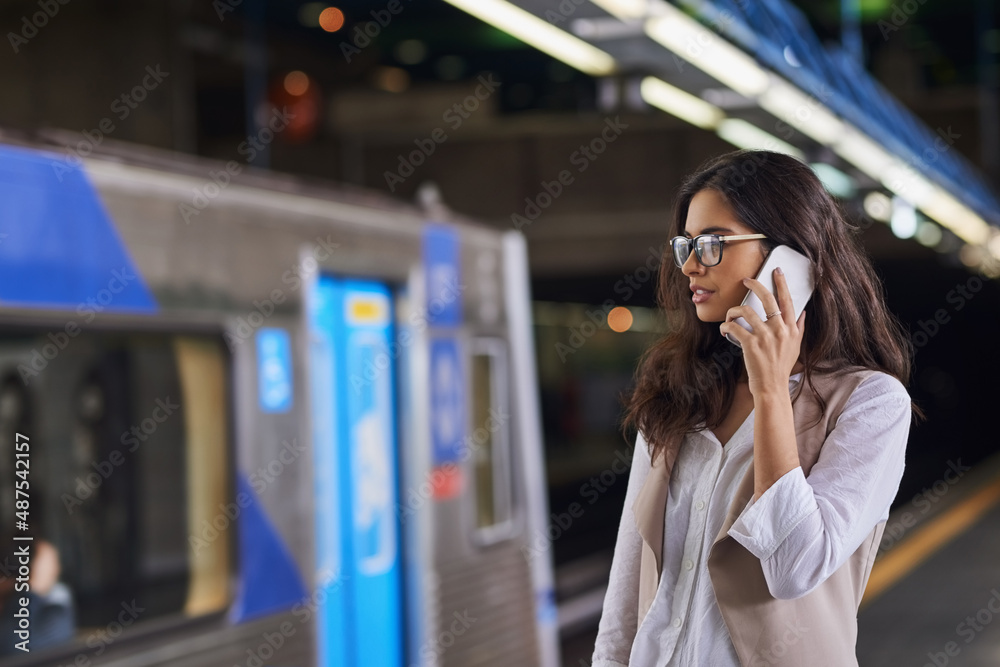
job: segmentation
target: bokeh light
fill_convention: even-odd
[[[394,57],[401,63],[411,65],[420,63],[427,57],[428,51],[427,45],[424,41],[416,39],[409,39],[399,42],[394,48]]]
[[[303,5],[299,8],[298,15],[299,22],[306,27],[312,28],[319,27],[319,17],[323,10],[329,6],[323,2],[310,2]]]
[[[300,96],[304,94],[309,90],[310,82],[308,75],[301,71],[297,70],[288,73],[285,77],[283,82],[285,90],[291,95],[296,96]]]
[[[343,12],[339,9],[335,7],[328,7],[321,12],[319,18],[319,24],[322,29],[327,32],[335,32],[342,28],[345,22],[345,18]]]
[[[378,88],[386,91],[396,93],[405,91],[410,86],[410,75],[404,69],[395,67],[379,67],[375,72],[373,76],[374,85]]]
[[[617,306],[610,311],[607,317],[608,325],[614,332],[625,332],[631,328],[633,321],[633,316],[629,309],[623,306]]]

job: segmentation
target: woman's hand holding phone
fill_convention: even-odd
[[[770,392],[787,395],[789,377],[799,357],[805,328],[805,310],[795,320],[795,308],[786,278],[778,267],[773,274],[777,295],[773,294],[759,281],[753,278],[747,278],[743,281],[759,299],[768,314],[780,310],[781,314],[770,318],[765,322],[751,306],[745,304],[728,309],[726,320],[720,327],[722,334],[736,338],[743,349],[751,393],[756,399]],[[752,327],[752,333],[732,320],[742,316]]]

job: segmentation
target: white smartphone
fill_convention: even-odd
[[[793,302],[796,321],[810,298],[814,288],[814,276],[812,262],[804,255],[785,245],[778,245],[770,252],[755,279],[761,283],[773,294],[777,297],[773,279],[774,268],[781,267]],[[765,322],[767,318],[762,302],[753,291],[749,290],[741,305],[749,305]],[[742,316],[733,320],[748,331],[753,332],[752,326]],[[739,341],[732,335],[726,333],[726,339],[741,348]]]

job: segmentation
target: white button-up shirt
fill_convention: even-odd
[[[755,409],[724,446],[702,422],[700,432],[686,435],[669,481],[663,548],[663,567],[656,596],[640,627],[636,628],[639,566],[642,542],[635,526],[632,507],[652,464],[641,432],[638,437],[593,659],[593,667],[695,667],[741,667],[717,603],[707,567],[707,558],[740,482],[753,462]],[[902,476],[911,416],[910,398],[903,384],[888,374],[878,372],[861,383],[852,393],[807,480],[800,466],[785,474],[755,501],[751,500],[727,533],[760,559],[770,592],[777,598],[801,597],[825,581],[854,552],[877,523],[886,520]],[[790,393],[803,376],[799,372],[789,378]]]

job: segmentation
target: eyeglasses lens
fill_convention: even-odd
[[[713,266],[719,263],[721,256],[721,248],[722,244],[718,237],[713,235],[699,237],[695,240],[684,238],[678,238],[673,243],[673,252],[676,265],[682,267],[690,255],[692,243],[695,243],[696,248],[695,252],[702,264],[706,266]]]
[[[672,245],[675,264],[679,267],[683,266],[689,256],[691,248],[690,241],[684,238],[675,238]]]
[[[697,254],[702,263],[706,266],[712,266],[718,264],[721,258],[721,242],[717,236],[704,236],[697,239]]]

